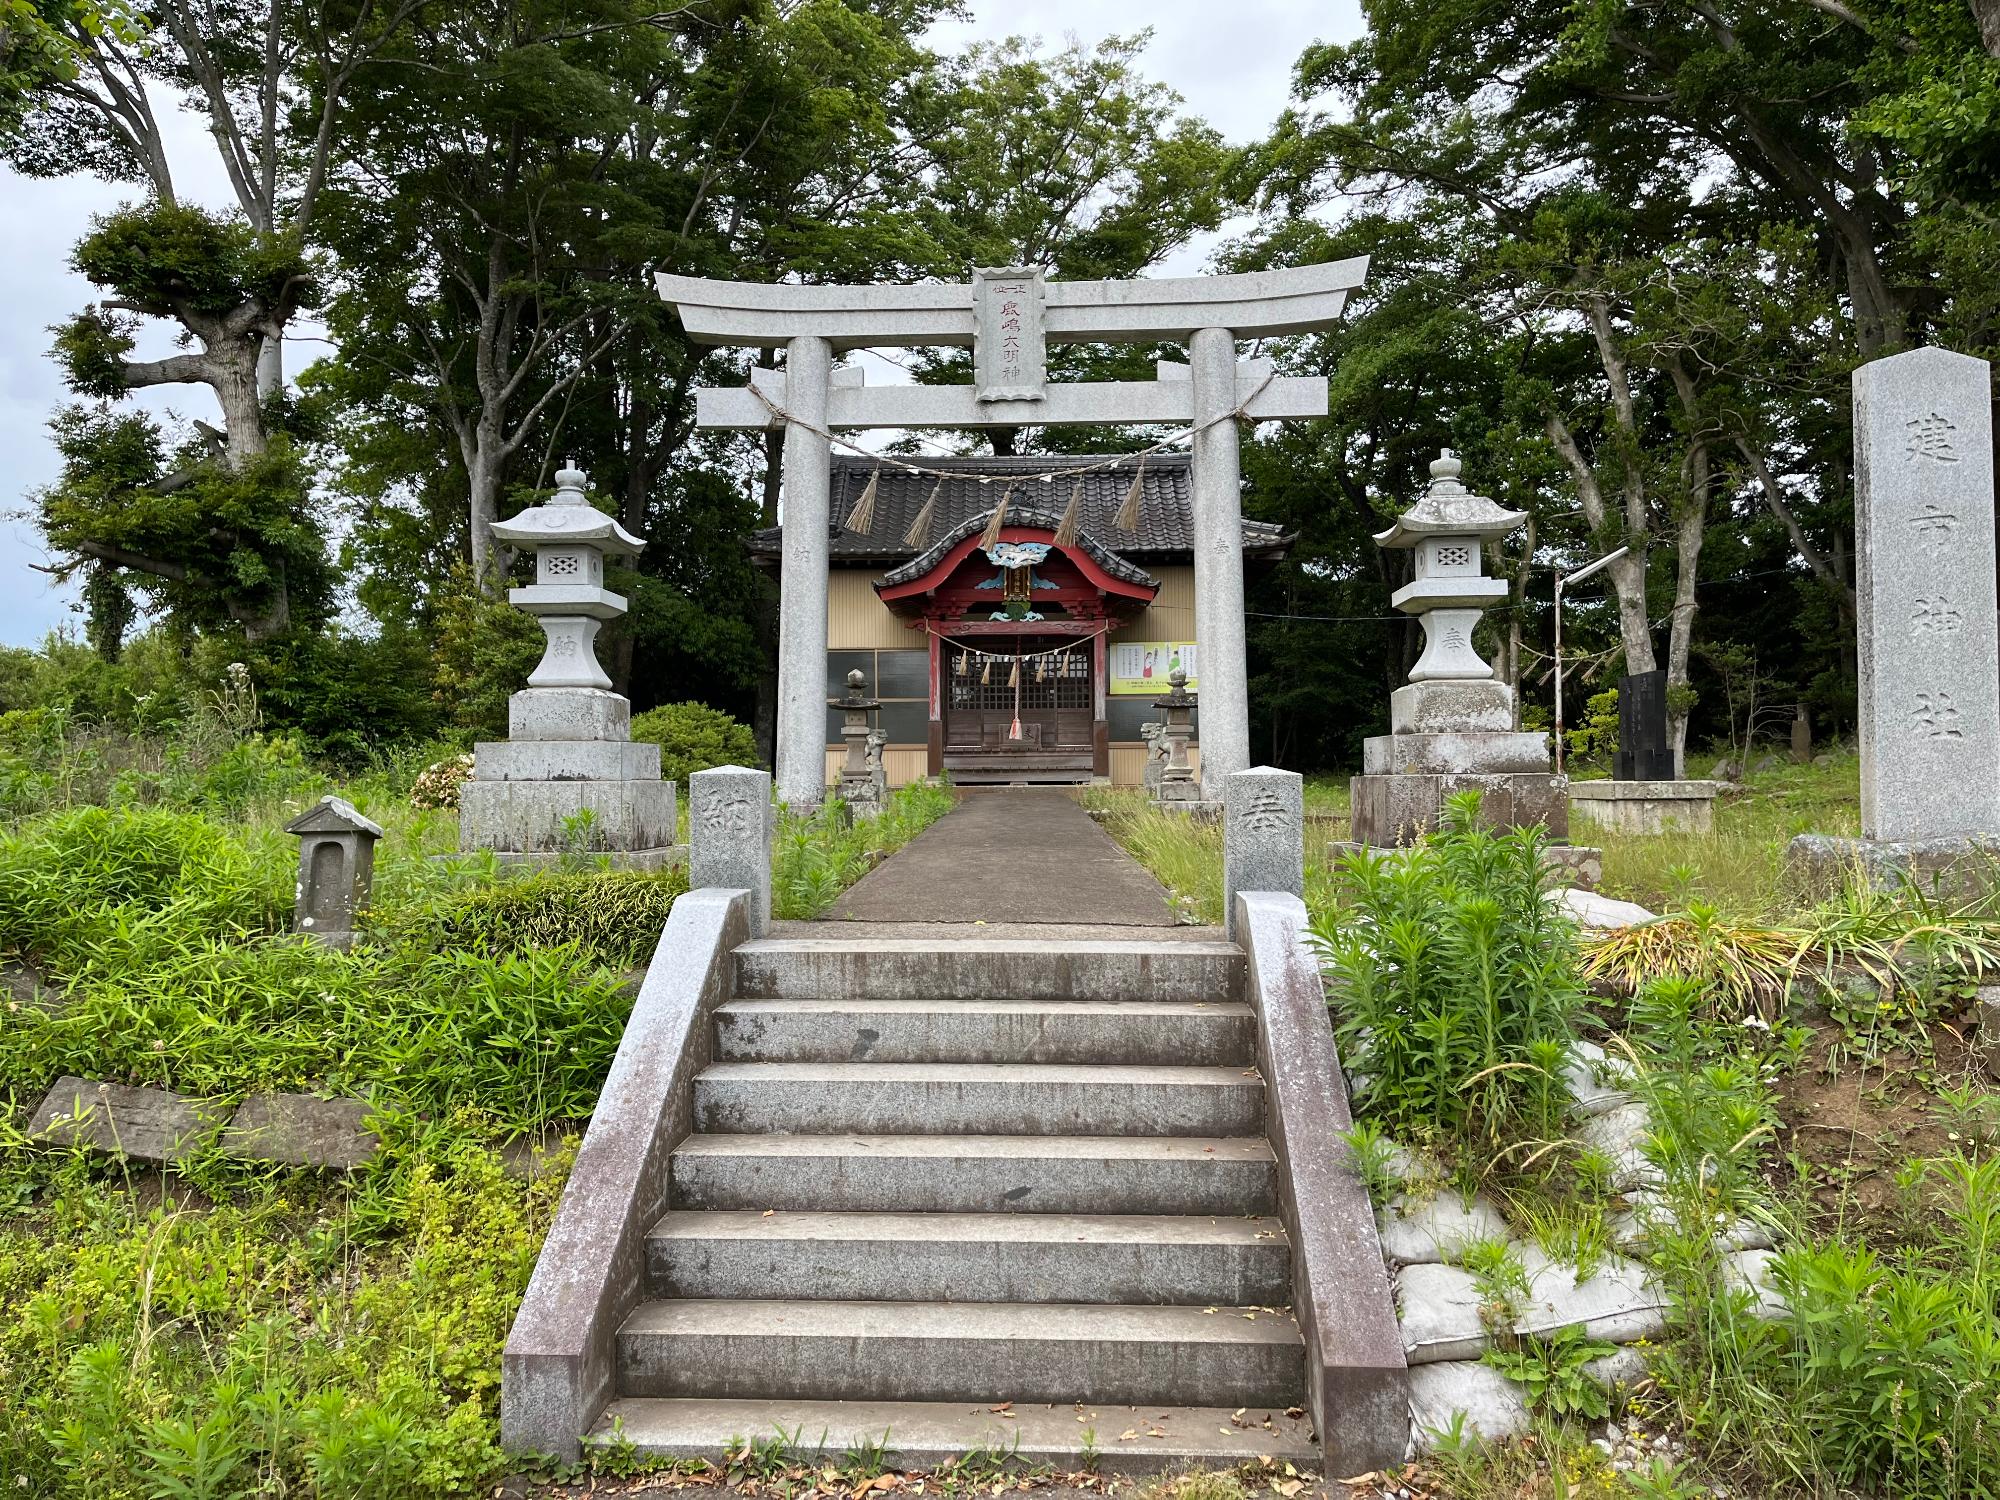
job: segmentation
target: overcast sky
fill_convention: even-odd
[[[93,216],[137,196],[136,190],[81,177],[51,182],[25,180],[0,167],[0,265],[7,269],[7,296],[0,300],[0,570],[0,644],[32,645],[56,625],[80,620],[69,607],[75,590],[55,588],[30,566],[49,559],[32,527],[15,518],[35,488],[52,480],[59,466],[45,424],[62,395],[57,374],[47,357],[48,327],[88,303],[93,289],[68,268],[69,252]],[[1261,135],[1287,102],[1292,63],[1311,41],[1352,38],[1362,30],[1357,0],[1241,0],[1222,8],[1207,0],[1096,0],[1080,7],[1072,0],[1017,0],[1005,5],[969,0],[970,20],[937,26],[932,41],[944,48],[1015,34],[1039,35],[1052,44],[1075,31],[1086,41],[1153,28],[1144,68],[1185,96],[1189,108],[1237,142]],[[176,124],[176,180],[182,196],[226,208],[230,201],[212,146],[191,119]],[[140,393],[134,399],[149,409],[214,420],[214,404],[204,387],[176,387]],[[1165,270],[1179,275],[1199,272],[1210,247],[1204,243],[1180,255]],[[310,361],[318,345],[287,343],[288,372]]]

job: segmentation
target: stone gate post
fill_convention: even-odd
[[[825,338],[802,334],[789,339],[785,375],[785,407],[791,416],[784,433],[780,635],[775,759],[778,798],[795,809],[808,810],[820,804],[826,788],[824,720],[830,527],[830,443],[826,437],[832,348]]]
[[[1232,419],[1197,430],[1192,443],[1192,516],[1198,685],[1202,709],[1200,732],[1201,772],[1204,800],[1221,801],[1226,778],[1250,766],[1238,427]],[[1233,411],[1238,403],[1235,340],[1231,330],[1205,327],[1194,334],[1189,346],[1195,424],[1202,424]]]

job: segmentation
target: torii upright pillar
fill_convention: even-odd
[[[826,436],[832,349],[825,338],[800,334],[787,343],[786,378],[787,404],[796,419],[786,425],[783,453],[782,524],[782,604],[780,613],[775,785],[778,800],[798,810],[818,806],[826,788],[824,718],[830,549],[830,444]]]
[[[1205,328],[1195,333],[1189,345],[1195,421],[1198,425],[1192,442],[1192,520],[1199,710],[1200,777],[1205,801],[1220,805],[1228,776],[1250,768],[1245,601],[1242,548],[1239,434],[1235,420],[1226,420],[1239,402],[1235,340],[1229,329]]]

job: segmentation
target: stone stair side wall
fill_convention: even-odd
[[[502,1444],[510,1451],[549,1454],[569,1463],[580,1457],[580,1440],[608,1403],[616,1387],[616,1332],[645,1295],[646,1233],[668,1206],[670,1153],[691,1130],[693,1078],[713,1060],[715,1007],[730,997],[733,949],[751,938],[750,892],[708,888],[689,892],[675,902],[653,957],[503,1353]]]
[[[1405,1456],[1409,1433],[1409,1385],[1402,1338],[1369,1197],[1342,1136],[1353,1124],[1320,975],[1305,942],[1306,908],[1295,895],[1244,891],[1235,896],[1235,934],[1246,955],[1245,995],[1256,1011],[1258,1064],[1267,1086],[1267,1132],[1277,1162],[1280,1208],[1292,1246],[1293,1302],[1305,1344],[1309,1403],[1328,1474],[1353,1474],[1396,1467]]]

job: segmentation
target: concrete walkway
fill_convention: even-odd
[[[829,913],[829,920],[886,923],[1092,924],[1121,927],[1172,927],[1176,922],[1166,891],[1063,791],[1008,789],[967,791],[955,808],[848,890]]]

